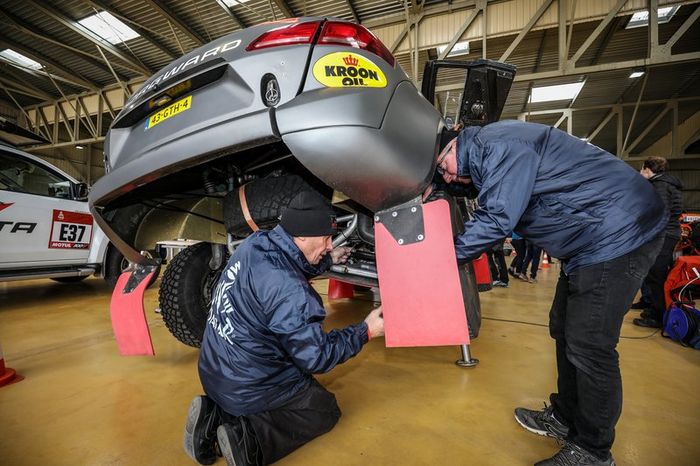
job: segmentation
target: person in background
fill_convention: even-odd
[[[663,318],[666,309],[664,287],[664,283],[673,263],[673,251],[681,236],[680,223],[679,218],[682,211],[682,184],[677,178],[667,172],[669,165],[667,159],[660,157],[648,157],[639,173],[650,182],[654,189],[663,201],[667,211],[667,219],[663,244],[656,259],[644,281],[649,293],[650,306],[641,313],[640,317],[633,320],[634,324],[641,327],[662,328]]]
[[[537,275],[542,249],[530,241],[526,241],[526,253],[521,267],[521,271],[518,277],[519,278],[530,283],[537,283]],[[529,278],[527,272],[529,266],[530,268]]]
[[[622,410],[622,384],[617,347],[623,319],[638,289],[660,250],[668,217],[662,201],[649,183],[627,164],[610,153],[555,128],[539,124],[505,120],[485,125],[464,128],[438,155],[437,170],[447,183],[461,183],[473,186],[478,193],[479,208],[465,224],[464,232],[455,238],[457,260],[473,260],[494,243],[511,234],[514,230],[561,261],[561,271],[550,313],[550,334],[556,343],[557,392],[550,395],[552,405],[542,410],[515,408],[515,419],[527,431],[563,440],[563,447],[552,457],[538,462],[535,466],[610,466],[615,464],[611,451],[615,435],[615,427]]]
[[[504,239],[494,244],[487,253],[494,280],[492,284],[493,286],[504,287],[508,287],[509,278],[504,252],[504,243],[505,239]]]
[[[511,239],[511,243],[516,253],[516,257],[512,260],[511,265],[508,270],[513,277],[518,278],[522,271],[522,264],[523,264],[526,252],[526,244],[524,239],[516,233],[512,231]]]
[[[381,308],[374,309],[363,322],[327,332],[321,327],[326,314],[320,297],[307,280],[324,272],[333,264],[346,262],[351,248],[332,248],[332,236],[336,231],[335,214],[326,200],[316,192],[304,191],[296,196],[282,215],[280,225],[269,231],[259,230],[247,238],[233,253],[214,291],[199,358],[199,375],[206,395],[195,397],[191,402],[183,440],[185,452],[199,464],[213,464],[216,460],[217,446],[229,466],[260,466],[275,462],[306,443],[332,429],[341,415],[335,396],[318,383],[312,374],[325,373],[358,354],[369,339],[383,336],[384,328]]]

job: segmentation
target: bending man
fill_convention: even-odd
[[[516,419],[528,431],[565,440],[565,445],[554,457],[541,461],[536,465],[614,465],[610,451],[622,405],[622,388],[617,347],[623,319],[643,279],[660,250],[668,217],[661,200],[650,184],[627,164],[601,149],[551,127],[517,121],[502,121],[479,127],[467,128],[448,144],[438,158],[438,169],[446,181],[470,184],[478,191],[480,208],[455,242],[458,259],[474,259],[492,244],[514,231],[562,261],[562,268],[550,314],[550,334],[556,342],[558,390],[550,396],[552,405],[540,411],[518,408],[514,411]]]

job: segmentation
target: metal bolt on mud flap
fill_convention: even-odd
[[[424,239],[424,235],[420,234],[417,236],[417,240],[420,241],[422,241]]]
[[[462,358],[456,361],[455,364],[461,367],[473,367],[479,364],[479,360],[471,357],[470,349],[469,345],[461,345],[460,348],[461,348]]]
[[[400,245],[403,245],[404,241],[403,239],[398,239],[397,243]]]

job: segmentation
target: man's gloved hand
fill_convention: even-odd
[[[384,335],[384,321],[382,315],[382,311],[381,306],[369,313],[364,322],[368,325],[368,334],[370,338],[375,338]]]
[[[330,253],[331,258],[333,264],[338,264],[345,263],[348,259],[353,249],[349,247],[345,247],[341,246],[334,249]]]

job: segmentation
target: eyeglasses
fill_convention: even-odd
[[[443,165],[448,154],[452,149],[455,143],[455,139],[452,139],[444,149],[440,157],[437,161],[436,171],[439,175],[443,176],[447,168]]]

